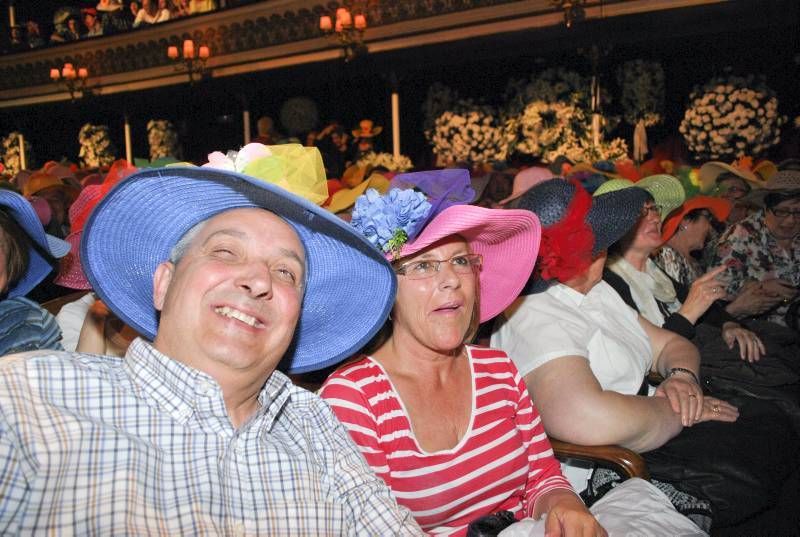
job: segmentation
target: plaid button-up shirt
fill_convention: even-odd
[[[399,508],[383,481],[372,473],[345,430],[320,398],[295,386],[280,372],[274,372],[259,395],[260,410],[238,430],[231,426],[219,386],[210,376],[164,356],[143,340],[135,340],[124,359],[72,353],[39,352],[16,355],[0,359],[0,534],[43,535],[416,535],[422,533],[406,509]]]

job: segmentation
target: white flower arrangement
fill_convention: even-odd
[[[431,143],[436,119],[445,112],[450,109],[459,98],[457,92],[451,88],[439,82],[434,82],[428,89],[425,100],[422,105],[423,119],[423,131],[426,139]]]
[[[10,133],[2,139],[2,160],[6,173],[12,177],[21,171],[21,164],[19,140],[20,132],[15,131]],[[26,160],[30,170],[33,159],[31,144],[25,139],[25,146]]]
[[[625,121],[631,125],[635,125],[638,121],[643,120],[645,127],[653,126],[663,121],[663,113],[665,94],[664,84],[665,78],[664,71],[660,63],[637,59],[621,64],[617,70],[617,79],[621,92],[620,100]]]
[[[111,165],[115,159],[116,149],[110,138],[107,125],[95,125],[88,123],[79,130],[78,140],[80,144],[79,159],[86,168],[97,168]]]
[[[716,77],[701,87],[696,87],[690,96],[690,101],[679,128],[691,152],[699,158],[718,159],[727,157],[758,156],[780,141],[780,128],[788,119],[778,113],[778,100],[775,94],[765,83],[763,77],[745,77],[732,76]]]
[[[503,161],[507,158],[509,144],[505,126],[492,106],[474,104],[471,100],[460,100],[454,104],[454,108],[443,113],[435,120],[432,138],[433,152],[446,162],[465,162],[473,165]]]
[[[168,157],[172,157],[179,160],[182,158],[182,153],[180,148],[178,135],[174,125],[168,120],[150,120],[147,124],[147,132],[149,147],[149,157],[151,161],[161,158]]]
[[[356,162],[358,166],[364,168],[383,168],[391,172],[405,172],[413,168],[413,164],[410,158],[404,155],[400,155],[396,159],[393,154],[384,152],[381,153],[369,152]]]
[[[570,140],[576,138],[576,123],[581,134],[584,134],[580,124],[585,118],[582,110],[571,105],[558,102],[554,103],[539,100],[529,103],[518,117],[509,119],[507,123],[507,132],[514,149],[521,153],[539,157],[546,161],[550,160],[545,156],[557,148],[565,145]]]

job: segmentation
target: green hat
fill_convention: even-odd
[[[660,174],[650,176],[635,182],[625,179],[612,179],[605,182],[595,191],[594,196],[596,196],[634,186],[646,190],[653,198],[656,204],[660,207],[661,218],[662,223],[671,212],[681,206],[685,199],[685,192],[681,183],[676,177],[664,174]]]

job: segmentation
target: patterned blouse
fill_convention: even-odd
[[[790,282],[794,287],[800,287],[800,236],[796,237],[788,251],[780,247],[767,228],[765,222],[765,213],[762,209],[731,227],[719,239],[713,266],[726,265],[727,269],[719,276],[720,280],[727,281],[727,293],[736,294],[747,281],[763,281],[768,279],[777,278]],[[785,326],[785,314],[791,304],[782,304],[766,314],[766,319]]]
[[[670,247],[665,245],[654,255],[653,260],[663,271],[673,279],[688,287],[699,277],[703,274],[702,268],[698,262],[693,259],[687,259],[677,251]]]

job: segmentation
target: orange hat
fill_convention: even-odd
[[[80,188],[75,187],[72,183],[53,175],[48,172],[38,171],[31,175],[22,188],[24,197],[28,198],[48,188],[57,187],[63,191],[67,197],[70,203],[75,200],[80,192]]]
[[[665,242],[673,236],[683,218],[691,211],[697,209],[708,209],[718,221],[723,222],[727,219],[732,207],[730,202],[726,199],[709,196],[699,195],[686,200],[682,205],[672,212],[664,222],[662,228],[662,240]]]

